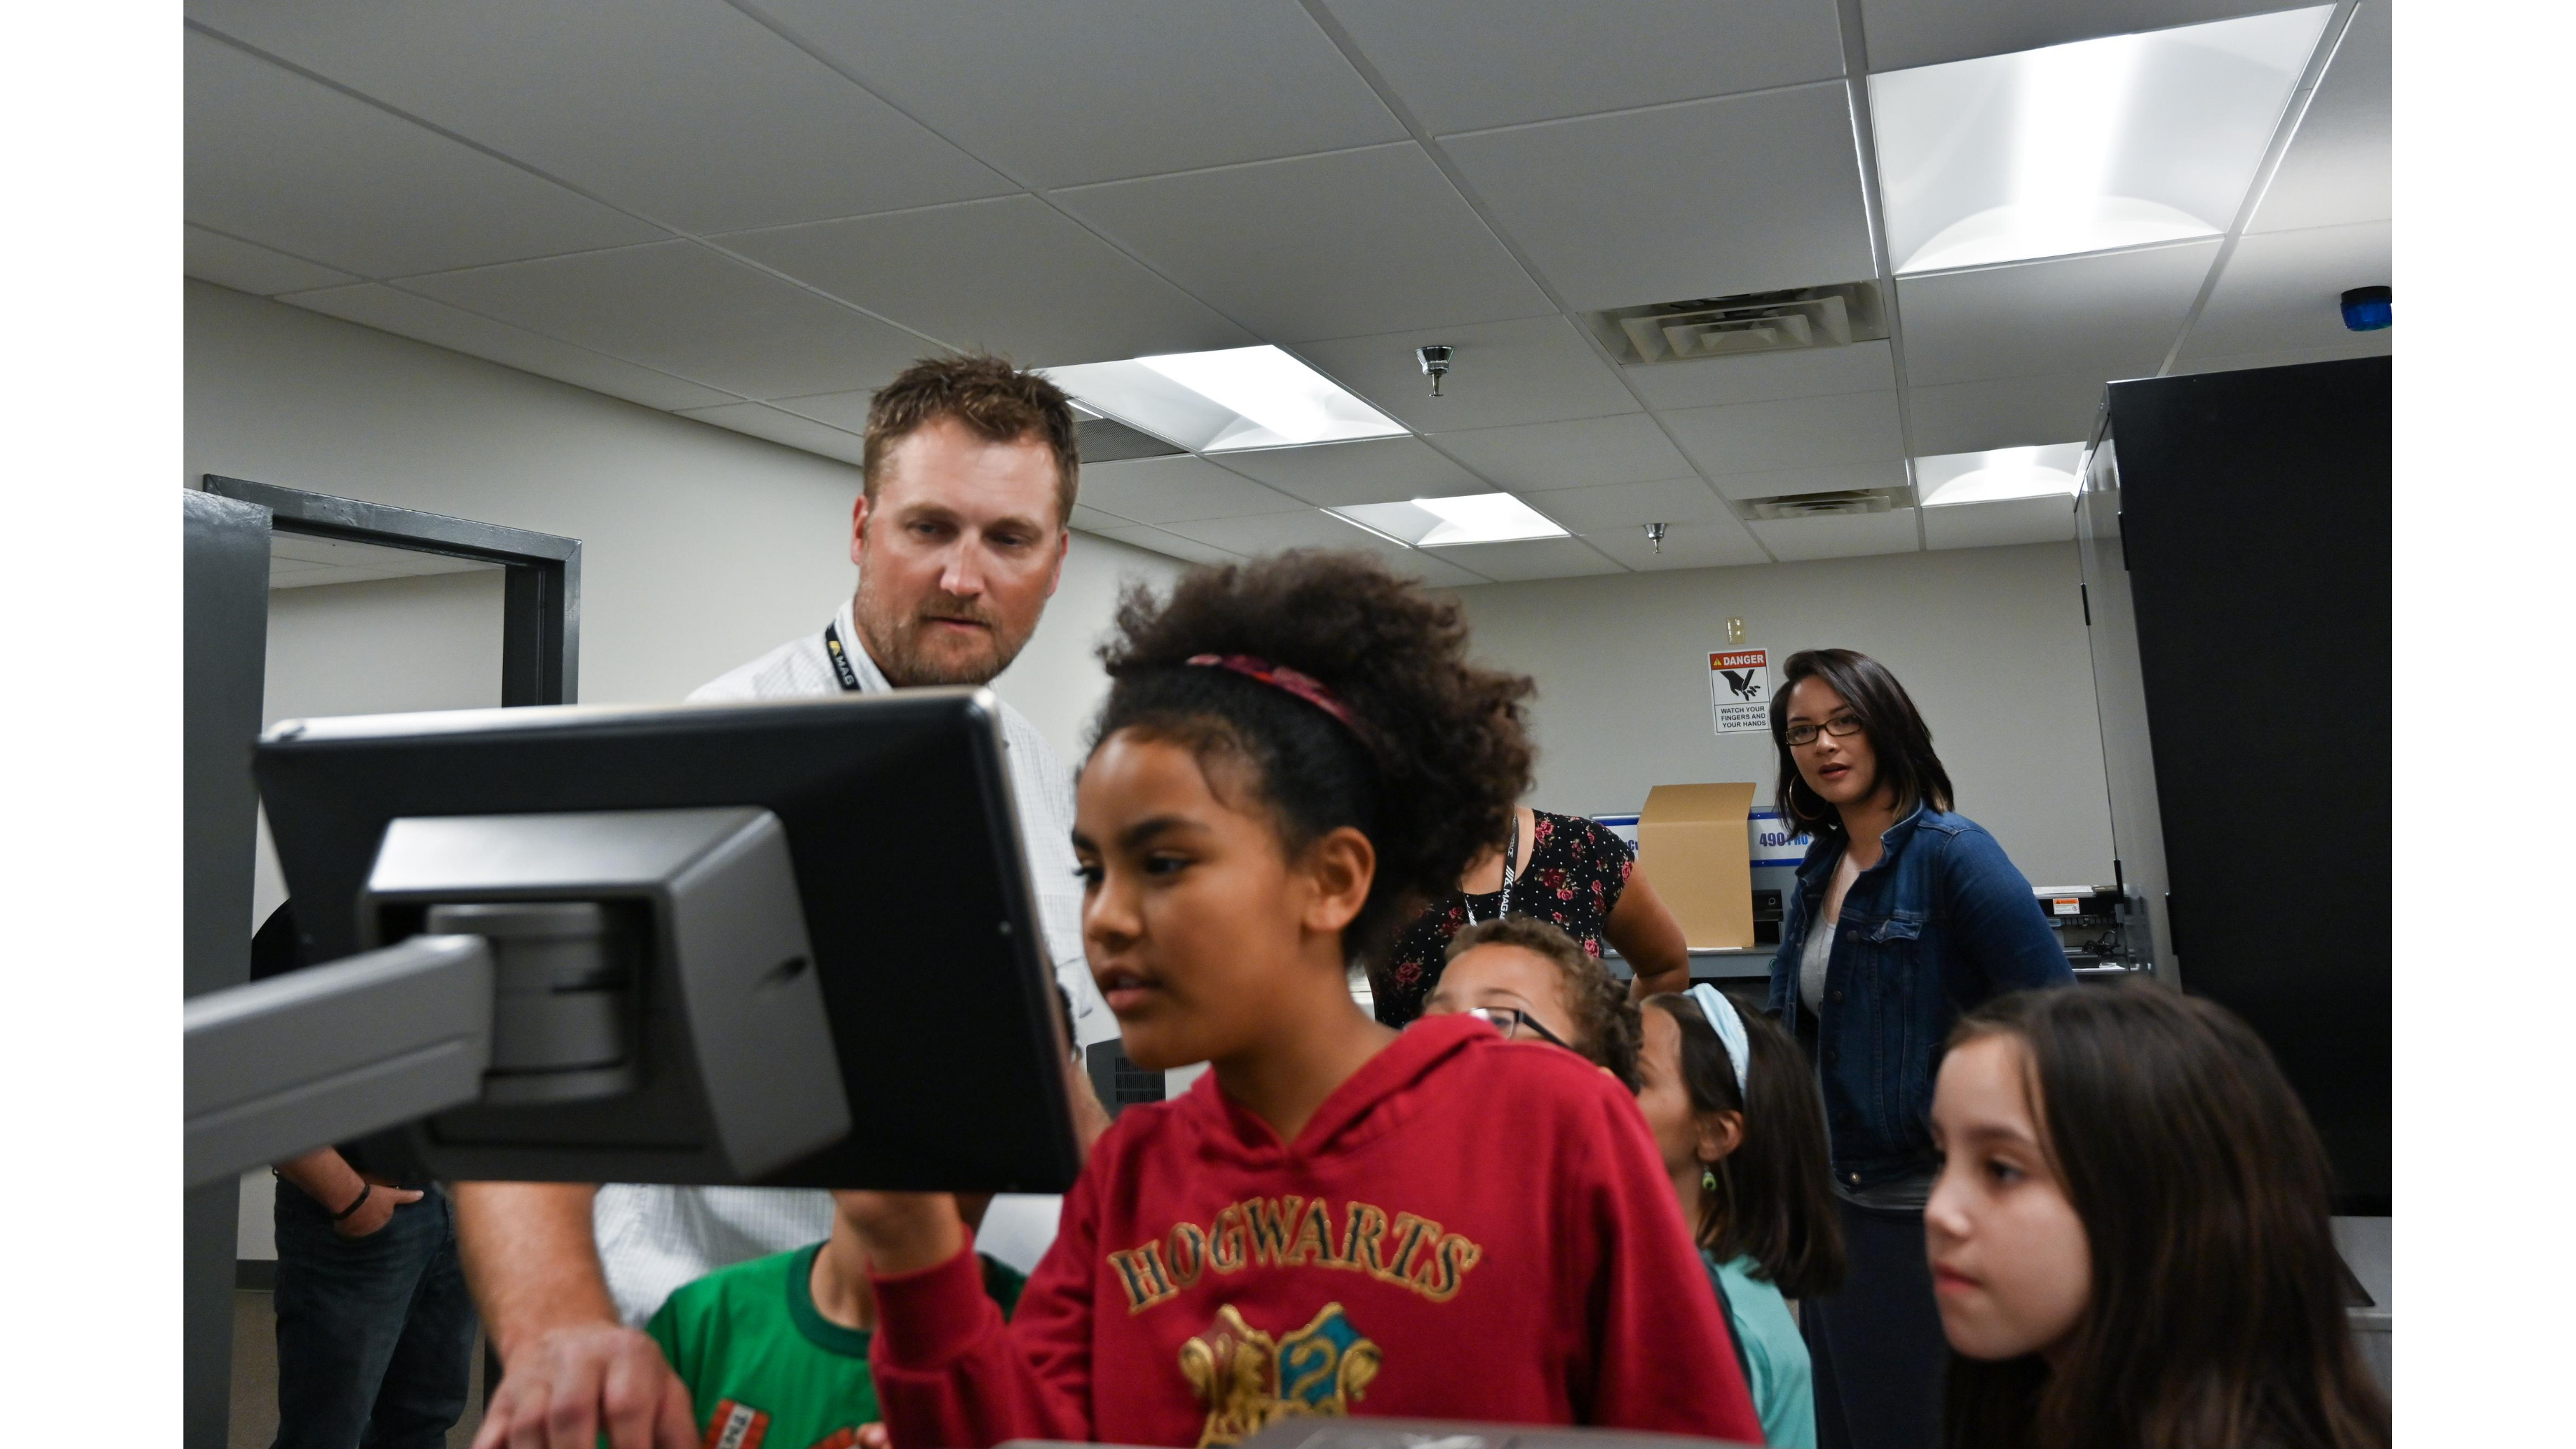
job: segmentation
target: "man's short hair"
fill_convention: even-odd
[[[1058,525],[1066,524],[1077,497],[1079,462],[1076,423],[1069,397],[1046,377],[1016,368],[1006,359],[988,353],[919,359],[872,396],[863,452],[864,493],[873,506],[894,444],[932,421],[951,417],[988,442],[1012,442],[1033,437],[1047,445],[1058,469]]]
[[[1444,960],[1451,961],[1480,946],[1518,946],[1552,963],[1564,981],[1576,1051],[1607,1070],[1632,1093],[1639,1089],[1638,1059],[1641,1043],[1641,1021],[1637,1006],[1630,1000],[1626,983],[1613,976],[1604,963],[1558,926],[1529,917],[1503,917],[1466,926],[1451,939]]]

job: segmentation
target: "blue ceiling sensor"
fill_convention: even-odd
[[[2387,329],[2392,325],[2391,287],[2383,285],[2350,289],[2341,294],[2340,303],[2343,320],[2348,330],[2363,331]]]

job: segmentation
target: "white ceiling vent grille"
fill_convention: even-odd
[[[1736,506],[1743,518],[1761,521],[1883,513],[1913,505],[1910,491],[1902,486],[1876,489],[1832,491],[1779,496],[1739,501]]]
[[[1876,282],[1859,283],[1664,303],[1592,313],[1586,320],[1621,363],[1629,365],[1665,363],[1728,356],[1839,346],[1887,336]]]

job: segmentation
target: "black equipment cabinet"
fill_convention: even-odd
[[[2387,1215],[2391,1189],[2391,361],[2380,358],[2111,383],[2077,504],[2084,599],[2100,706],[2117,865],[2132,921],[2143,923],[2160,976],[2236,1011],[2264,1038],[2300,1094],[2335,1163],[2339,1213]]]

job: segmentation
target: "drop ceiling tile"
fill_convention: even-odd
[[[907,333],[689,242],[675,242],[411,279],[403,287],[496,319],[750,398],[791,397],[880,384],[934,347]]]
[[[1558,0],[1325,0],[1330,10],[1402,102],[1431,133],[1439,134],[1705,97],[1839,76],[1844,68],[1835,5],[1829,0],[1626,0],[1610,25],[1595,7]]]
[[[1085,501],[1134,523],[1159,525],[1190,520],[1310,511],[1311,505],[1198,458],[1181,456],[1089,465],[1082,468],[1080,493]]]
[[[1488,480],[1516,493],[1674,478],[1691,472],[1689,463],[1652,418],[1640,413],[1621,416],[1535,424],[1440,435],[1438,446]]]
[[[1914,552],[1920,550],[1914,510],[1909,508],[1874,514],[1751,522],[1746,525],[1778,560],[1791,561]]]
[[[255,295],[270,296],[283,292],[336,285],[358,280],[346,273],[196,226],[185,226],[185,275]]]
[[[2226,262],[2208,301],[2184,342],[2176,370],[2186,370],[2199,357],[2334,346],[2356,336],[2341,323],[2340,293],[2351,288],[2389,283],[2392,273],[2392,225],[2387,221],[2244,236]]]
[[[1657,410],[1779,400],[1789,398],[1890,390],[1896,386],[1890,343],[1878,340],[1833,347],[1744,356],[1628,365],[1621,370],[1649,407]]]
[[[768,399],[773,406],[801,415],[843,431],[864,434],[874,393],[873,388],[799,396],[791,396]]]
[[[1578,538],[1568,537],[1449,547],[1433,551],[1444,561],[1453,561],[1495,582],[1514,582],[1626,572],[1621,565]]]
[[[1635,571],[1754,565],[1773,561],[1744,525],[1730,516],[1670,523],[1659,551],[1640,528],[1613,528],[1587,533],[1587,541]]]
[[[1904,445],[1893,391],[1793,399],[1671,411],[1660,415],[1693,462],[1709,475],[1871,462],[1904,457]]]
[[[1441,143],[1497,223],[1571,309],[1588,310],[1860,280],[1874,273],[1847,87],[1837,82],[1444,138]]]
[[[2220,243],[2213,239],[2168,246],[1901,278],[1898,287],[1908,382],[1913,387],[2050,373],[2097,382],[2153,375],[2176,339]]]
[[[2106,381],[2081,373],[2005,378],[1910,388],[1908,398],[1913,447],[1919,457],[2089,440]]]
[[[2072,498],[2056,497],[1925,508],[1923,512],[1924,545],[1928,549],[1953,549],[2073,541],[2076,536]]]
[[[2079,6],[2056,0],[1858,0],[1871,70],[1882,72],[1980,56],[2005,54],[2089,38],[2146,31],[2292,7],[2281,0],[2091,0]]]
[[[1073,508],[1067,521],[1067,527],[1081,532],[1102,533],[1108,530],[1136,527],[1133,521],[1106,512],[1086,504],[1077,503]]]
[[[1489,484],[1416,439],[1402,438],[1222,455],[1222,465],[1318,507],[1410,500],[1417,497],[1444,497],[1493,491]]]
[[[1736,501],[1831,492],[1908,488],[1910,475],[1902,458],[1861,463],[1714,475],[1710,482],[1722,497]]]
[[[1554,309],[1419,146],[1404,144],[1128,181],[1056,193],[1054,199],[1178,285],[1270,340],[1292,343],[1533,317]]]
[[[660,230],[372,106],[193,31],[185,35],[185,214],[188,221],[362,276],[381,277],[614,246],[658,238]]]
[[[658,409],[669,410],[722,405],[739,400],[732,395],[377,283],[297,293],[280,298],[291,304]]]
[[[1487,580],[1425,551],[1403,547],[1318,509],[1292,514],[1182,522],[1170,525],[1166,531],[1249,558],[1295,548],[1322,548],[1363,552],[1377,558],[1403,574],[1440,586],[1466,586]]]
[[[758,403],[734,403],[716,407],[682,410],[676,415],[853,464],[863,462],[864,439]]]
[[[2392,21],[2388,0],[2363,0],[2247,230],[2260,233],[2392,218]]]
[[[1235,561],[1239,556],[1224,550],[1156,528],[1142,526],[1085,529],[1100,536],[1194,563],[1216,564]]]
[[[1546,516],[1577,533],[1636,528],[1651,522],[1673,523],[1733,518],[1731,512],[1705,481],[1692,477],[1535,492],[1518,495]]]
[[[531,0],[434,5],[192,0],[190,18],[642,215],[690,232],[729,230],[996,195],[1013,189],[1008,180],[737,9],[703,0],[620,0],[611,23],[592,7]]]
[[[1301,356],[1409,427],[1427,433],[1639,412],[1639,404],[1572,322],[1559,315],[1511,321],[1304,343],[1296,349]],[[1435,342],[1455,349],[1441,398],[1430,397],[1430,380],[1422,371],[1414,349]]]
[[[765,12],[893,103],[1024,182],[1050,188],[1401,140],[1404,130],[1296,0],[1237,0],[1233,3],[1173,5],[1159,0],[1088,0],[1082,5],[1020,4],[979,12],[890,0],[765,0]]]
[[[718,245],[956,346],[1002,351],[1024,365],[1048,366],[1250,345],[1257,339],[1034,197],[1022,196],[723,236]]]

